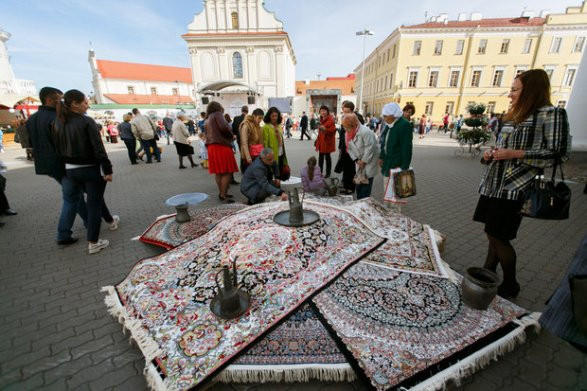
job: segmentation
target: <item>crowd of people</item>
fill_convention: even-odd
[[[250,115],[248,106],[242,106],[241,114],[231,120],[220,103],[212,101],[197,123],[180,112],[174,120],[168,116],[158,124],[135,108],[119,124],[109,123],[105,126],[111,143],[119,138],[125,143],[131,165],[137,164],[142,149],[147,158],[146,163],[160,162],[162,157],[156,141],[163,135],[172,139],[176,149],[180,169],[185,169],[184,158],[195,168],[200,163],[215,179],[219,201],[232,204],[235,200],[229,186],[238,184],[233,175],[240,171],[242,175],[240,190],[249,204],[260,203],[273,196],[286,201],[288,196],[280,187],[292,174],[288,159],[286,138],[291,137],[292,129],[299,129],[301,140],[305,136],[314,141],[312,151],[308,150],[307,164],[298,171],[305,191],[324,195],[328,180],[333,174],[342,174],[342,191],[362,199],[371,195],[374,178],[380,174],[387,178],[394,169],[408,170],[412,162],[414,128],[421,136],[429,131],[429,120],[423,115],[416,128],[412,119],[417,109],[411,104],[401,107],[396,103],[388,103],[383,107],[379,118],[361,116],[350,101],[344,101],[339,122],[327,106],[320,107],[318,118],[303,113],[298,122],[283,115],[277,107],[255,108]],[[492,116],[489,128],[499,134],[494,147],[484,152],[483,159],[486,169],[479,189],[480,197],[472,219],[484,223],[488,242],[488,251],[484,267],[494,272],[500,264],[504,277],[498,292],[502,297],[515,298],[521,288],[516,277],[516,253],[510,241],[515,238],[522,219],[521,209],[524,197],[534,178],[546,168],[567,158],[568,123],[565,110],[551,105],[549,80],[544,70],[525,71],[515,78],[510,94],[511,108],[502,116]],[[57,244],[70,245],[79,239],[72,237],[72,226],[76,216],[80,216],[87,230],[88,253],[97,253],[109,245],[108,241],[100,238],[100,227],[103,219],[111,230],[116,230],[120,222],[119,216],[111,214],[104,200],[107,183],[113,180],[113,168],[105,149],[98,124],[86,114],[89,106],[87,97],[81,91],[69,90],[64,94],[56,88],[46,87],[40,90],[41,107],[22,125],[26,130],[24,136],[34,158],[36,175],[49,175],[60,185],[63,199],[57,230]],[[11,215],[16,213],[9,206],[4,194],[5,180],[0,176],[0,214]],[[337,134],[339,154],[333,170],[331,154],[335,152]],[[197,164],[194,158],[193,141],[197,141],[200,159]],[[443,120],[443,130],[449,130],[448,114]],[[314,139],[309,133],[314,126],[317,133]]]

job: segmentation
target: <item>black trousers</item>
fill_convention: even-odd
[[[341,154],[340,158],[341,162],[342,170],[342,181],[344,189],[354,191],[355,187],[353,180],[356,174],[356,170],[354,162],[348,153],[344,152],[340,152]]]
[[[5,194],[5,191],[0,188],[0,212],[6,211],[6,210],[10,209],[10,207],[7,198]]]
[[[324,175],[323,165],[324,167],[324,160],[326,160],[326,172],[325,176],[330,176],[331,172],[332,162],[330,153],[320,153],[319,156],[319,164],[320,170]]]
[[[131,140],[127,139],[123,139],[124,142],[128,151],[128,155],[130,160],[133,165],[137,162],[136,147],[136,140],[134,139]]]
[[[311,140],[311,138],[308,134],[307,132],[307,128],[303,128],[302,126],[301,131],[301,136],[300,140],[303,140],[305,134],[305,136],[309,139],[307,140]]]

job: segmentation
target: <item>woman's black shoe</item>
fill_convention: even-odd
[[[179,169],[186,169],[186,166],[182,166],[184,165],[180,166],[179,165]]]
[[[513,299],[517,297],[520,291],[520,286],[517,282],[513,285],[506,285],[502,283],[498,288],[497,293],[500,296],[505,299]]]

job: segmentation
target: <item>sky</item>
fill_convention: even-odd
[[[87,93],[92,91],[88,51],[91,45],[99,59],[189,67],[187,47],[180,35],[187,32],[187,26],[203,7],[203,0],[27,0],[0,0],[0,27],[13,35],[7,44],[12,66],[17,78],[34,80],[38,89],[49,84],[64,90],[75,88]],[[297,59],[296,80],[323,78],[330,76],[346,76],[362,61],[362,41],[354,32],[367,28],[376,33],[367,39],[366,48],[367,54],[386,38],[393,30],[401,25],[423,23],[426,15],[449,14],[449,19],[454,20],[460,12],[481,12],[484,17],[518,17],[524,8],[538,12],[544,9],[562,13],[566,7],[580,5],[582,0],[491,0],[424,0],[409,2],[394,0],[265,0],[265,7],[283,21],[285,30],[289,33]]]

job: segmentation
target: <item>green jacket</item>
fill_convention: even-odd
[[[413,127],[405,118],[400,117],[396,122],[392,128],[387,130],[383,146],[380,153],[380,159],[383,160],[382,173],[385,176],[389,176],[390,169],[397,168],[404,170],[410,167],[412,156],[412,147]]]
[[[265,124],[262,129],[263,131],[263,144],[265,148],[271,148],[274,153],[275,161],[280,168],[282,164],[287,164],[287,158],[282,163],[279,153],[279,141],[275,133],[273,126],[269,124]],[[283,130],[280,124],[279,129],[281,136],[282,143],[283,141]],[[285,151],[285,146],[282,150]]]

